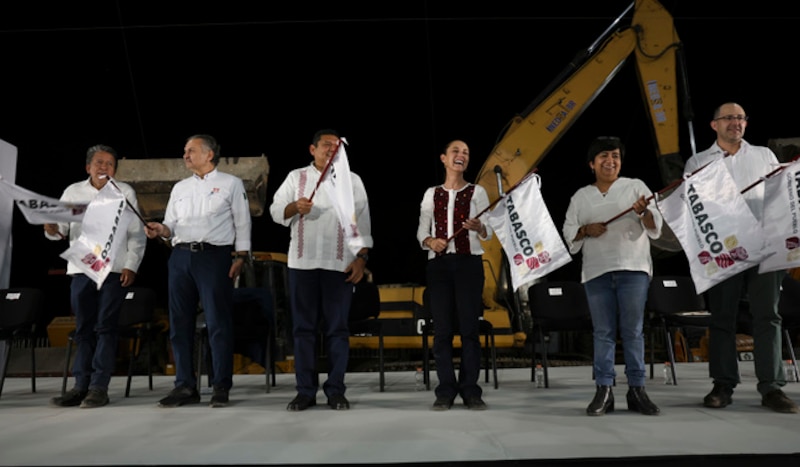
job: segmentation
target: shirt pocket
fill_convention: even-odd
[[[221,188],[216,188],[208,195],[207,204],[208,213],[215,214],[229,210],[230,206],[230,193],[228,190]]]

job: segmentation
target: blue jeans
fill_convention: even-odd
[[[75,388],[81,390],[92,389],[107,390],[111,377],[115,371],[117,349],[119,316],[126,291],[121,285],[119,273],[110,273],[104,281],[99,291],[95,282],[84,274],[77,274],[72,277],[70,288],[72,309],[76,317],[76,328],[74,338],[77,348],[72,370],[75,381]]]
[[[586,282],[584,286],[586,292],[593,324],[594,350],[594,368],[596,385],[612,386],[617,375],[614,367],[617,336],[619,332],[623,344],[625,372],[629,386],[644,386],[646,377],[644,357],[644,340],[643,331],[644,311],[650,279],[647,273],[639,271],[613,271]]]

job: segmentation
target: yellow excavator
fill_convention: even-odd
[[[665,185],[682,177],[684,163],[679,151],[678,70],[677,63],[681,59],[681,71],[685,69],[682,62],[681,45],[670,14],[657,0],[636,0],[628,6],[589,48],[580,52],[545,90],[522,112],[511,120],[478,173],[476,183],[486,189],[492,203],[533,170],[631,57],[635,58],[642,95],[651,124],[660,173]],[[483,256],[486,281],[483,293],[485,316],[494,326],[496,347],[523,347],[527,337],[522,325],[522,311],[518,294],[511,289],[504,252],[496,238],[484,244],[485,252]],[[408,318],[410,312],[390,305],[405,303],[421,303],[421,287],[381,287],[382,318]],[[682,106],[693,149],[694,144],[688,88],[684,74],[680,89],[686,97]],[[386,345],[394,347],[419,347],[419,336],[412,340],[393,336],[387,331]]]

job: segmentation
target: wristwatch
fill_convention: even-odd
[[[369,255],[366,253],[360,253],[356,255],[357,258],[361,258],[366,263],[367,263],[369,259]]]

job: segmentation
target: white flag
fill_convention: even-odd
[[[765,185],[764,214],[762,220],[762,227],[769,242],[769,249],[774,253],[759,264],[759,273],[800,267],[800,161],[796,161],[785,167],[778,173],[764,181]]]
[[[571,261],[572,259],[551,217],[540,192],[540,177],[534,173],[510,192],[490,211],[487,220],[494,231],[506,254],[509,259],[512,282],[515,291],[524,284],[546,275]]]
[[[60,256],[79,268],[84,273],[96,282],[98,291],[110,272],[121,245],[120,239],[126,237],[128,225],[133,218],[132,212],[126,208],[126,200],[124,194],[113,186],[110,179],[88,205],[82,221],[81,235]]]
[[[366,244],[358,229],[357,218],[354,201],[352,181],[349,163],[345,149],[346,140],[341,137],[339,146],[322,183],[339,217],[340,226],[344,229],[345,237],[348,247],[355,256]]]
[[[13,199],[15,204],[20,210],[28,222],[35,225],[40,224],[64,222],[80,222],[87,208],[87,204],[61,201],[57,199],[38,194],[7,181],[0,176],[0,192],[9,199]]]
[[[681,244],[689,262],[690,271],[698,295],[718,283],[761,262],[769,253],[766,249],[768,244],[760,223],[749,208],[722,160],[718,159],[692,175],[686,175],[682,184],[668,196],[657,203],[665,220]]]

